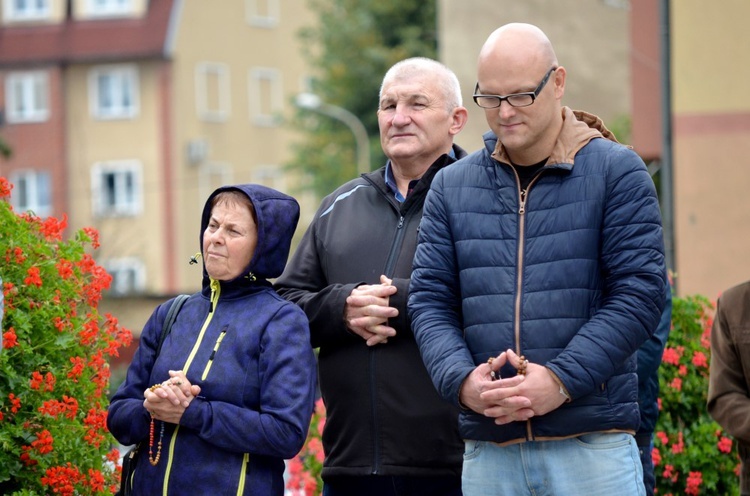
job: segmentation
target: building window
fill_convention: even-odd
[[[145,268],[143,263],[140,259],[133,257],[123,257],[104,260],[102,265],[105,269],[112,277],[112,281],[109,292],[111,296],[124,296],[143,293],[145,286]]]
[[[133,216],[141,213],[142,209],[141,176],[141,164],[136,161],[120,161],[118,162],[106,162],[95,164],[92,170],[92,195],[94,214],[98,216]]]
[[[203,204],[211,193],[221,186],[234,183],[232,167],[229,164],[216,162],[209,162],[200,165],[198,185],[199,185],[199,192],[198,204]]]
[[[279,9],[279,0],[246,0],[246,15],[247,21],[251,26],[258,27],[269,28],[276,27],[279,23],[280,10]]]
[[[133,9],[132,0],[87,0],[87,11],[93,16],[116,16],[131,13]]]
[[[51,14],[50,0],[4,0],[3,3],[5,19],[13,21],[40,20],[49,18]]]
[[[250,113],[251,119],[254,124],[261,126],[275,126],[280,124],[283,105],[283,96],[282,91],[281,76],[279,70],[268,68],[254,68],[250,70],[249,80],[249,91]]]
[[[285,175],[281,167],[272,165],[261,165],[254,170],[252,174],[252,182],[264,185],[277,190],[282,191],[286,190],[286,186]]]
[[[9,123],[39,122],[46,121],[49,117],[49,79],[46,71],[31,71],[29,72],[15,72],[8,75],[5,81],[5,90],[7,102],[7,117]]]
[[[24,212],[29,211],[40,217],[49,217],[52,213],[51,186],[50,174],[46,171],[26,170],[17,170],[10,174],[10,180],[14,185],[14,189],[11,198],[11,203],[14,209],[18,212]]]
[[[90,70],[89,81],[90,107],[92,116],[101,119],[119,119],[135,117],[139,111],[138,72],[135,66],[126,65],[122,66],[101,66]]]
[[[198,64],[195,71],[196,85],[196,105],[198,116],[203,120],[215,122],[225,122],[229,116],[231,103],[230,98],[230,78],[229,69],[226,64],[205,62]]]

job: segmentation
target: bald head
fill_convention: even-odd
[[[489,70],[498,63],[503,67],[511,66],[532,71],[543,71],[550,67],[558,65],[557,57],[550,41],[543,31],[534,25],[522,23],[511,23],[498,28],[488,37],[479,54],[478,66],[480,77],[483,71]]]
[[[491,34],[481,49],[478,62],[477,93],[496,97],[506,95],[504,99],[488,100],[500,106],[483,106],[488,124],[495,134],[510,158],[515,164],[528,165],[537,163],[550,155],[563,123],[561,102],[565,87],[566,71],[559,64],[550,40],[537,26],[521,23],[512,23],[500,27]],[[507,95],[533,95],[533,100],[524,99],[525,105],[515,106]]]

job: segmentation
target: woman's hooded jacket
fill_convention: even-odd
[[[181,310],[156,359],[155,355],[161,331],[171,300],[157,307],[142,331],[139,347],[128,370],[126,379],[112,399],[107,422],[111,433],[124,445],[141,443],[133,480],[133,494],[144,495],[210,494],[215,495],[283,495],[284,460],[296,455],[304,443],[312,414],[316,383],[316,364],[310,343],[307,317],[297,306],[279,297],[266,279],[278,277],[283,271],[299,216],[299,205],[293,198],[263,186],[246,184],[219,188],[207,200],[201,220],[201,239],[210,219],[212,198],[222,191],[239,190],[248,196],[256,211],[258,235],[256,251],[242,276],[228,281],[212,281],[203,267],[202,290],[189,298]],[[156,467],[150,464],[148,458],[150,415],[143,406],[144,390],[169,378],[168,370],[182,370],[190,382],[200,386],[202,392],[191,401],[177,425],[165,422],[161,458]],[[154,445],[158,442],[161,422],[156,421]]]

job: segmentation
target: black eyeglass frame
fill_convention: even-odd
[[[481,108],[491,109],[500,107],[503,101],[506,101],[511,107],[520,108],[526,107],[532,105],[535,101],[536,98],[546,85],[552,73],[556,71],[559,67],[552,67],[547,72],[535,90],[531,92],[516,93],[503,96],[502,95],[484,94],[478,93],[479,89],[479,84],[477,81],[473,97],[474,102]],[[530,97],[531,99],[530,103],[523,105],[514,105],[510,99],[518,96]],[[491,106],[486,106],[480,105],[478,99],[481,98],[496,98],[498,102],[497,105]]]

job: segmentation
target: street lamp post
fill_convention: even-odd
[[[323,102],[319,96],[312,93],[301,93],[296,96],[295,102],[298,107],[316,112],[338,120],[348,126],[354,135],[356,143],[357,153],[357,167],[359,175],[370,172],[370,164],[369,141],[366,129],[358,117],[344,108]]]

